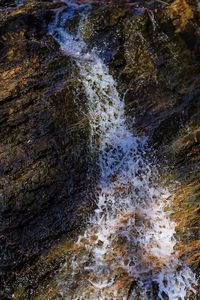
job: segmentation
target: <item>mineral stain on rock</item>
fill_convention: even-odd
[[[60,46],[49,33],[49,27],[58,11],[63,8],[72,9],[70,1],[20,1],[1,1],[0,36],[0,64],[1,68],[0,109],[1,136],[0,141],[0,196],[0,299],[62,299],[57,281],[57,272],[63,280],[70,277],[69,270],[60,273],[60,269],[69,262],[74,253],[84,254],[84,241],[78,246],[74,242],[86,227],[88,219],[96,208],[96,198],[95,193],[99,172],[96,167],[97,154],[91,151],[91,130],[87,96],[74,58],[60,50]],[[160,176],[159,181],[172,188],[172,212],[171,219],[176,222],[176,242],[175,250],[182,261],[191,267],[197,278],[199,274],[200,252],[199,230],[200,130],[200,27],[198,1],[192,0],[173,1],[108,1],[103,4],[98,1],[77,1],[74,5],[91,5],[91,13],[82,23],[81,34],[90,51],[95,48],[99,56],[109,67],[110,72],[116,80],[119,93],[124,97],[126,118],[130,128],[140,136],[149,136],[149,147],[154,150]],[[128,299],[159,299],[154,285],[147,296],[142,295],[135,279],[119,268],[110,290],[125,290]],[[118,234],[111,247],[119,254],[125,254],[127,241]],[[140,253],[143,265],[153,261],[158,270],[164,262],[149,255]],[[76,13],[67,25],[72,33],[76,32],[80,18]],[[199,299],[200,292],[197,285],[195,294],[189,293],[186,299]],[[131,216],[125,214],[119,221],[126,225]],[[91,299],[94,287],[89,286],[87,299]],[[106,259],[112,266],[113,258],[108,251]],[[137,224],[144,223],[143,216],[137,215]],[[124,192],[123,186],[117,189],[119,194]],[[77,290],[77,282],[73,282],[72,289]],[[132,227],[133,236],[137,234]]]

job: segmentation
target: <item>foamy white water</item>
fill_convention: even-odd
[[[79,237],[77,244],[78,251],[64,267],[67,275],[59,283],[61,294],[64,299],[104,300],[109,299],[128,299],[131,282],[135,280],[140,288],[140,299],[159,299],[182,300],[187,299],[188,292],[194,292],[195,276],[187,266],[183,266],[176,256],[174,249],[176,242],[174,237],[175,229],[175,224],[170,218],[170,213],[168,208],[170,195],[168,191],[156,184],[156,168],[145,159],[146,139],[135,136],[128,128],[126,123],[124,103],[117,90],[117,84],[102,60],[94,51],[88,53],[86,44],[81,37],[80,28],[88,13],[88,7],[83,5],[79,6],[68,1],[69,9],[61,8],[56,14],[54,23],[50,27],[50,32],[59,44],[63,52],[74,59],[79,69],[81,81],[84,87],[88,102],[88,115],[91,127],[91,151],[98,151],[98,159],[97,166],[99,170],[99,178],[96,190],[96,197],[97,207],[93,215],[90,219],[84,235]],[[71,34],[67,29],[67,24],[75,11],[79,11],[80,21],[76,34]],[[152,285],[154,290],[152,295]]]

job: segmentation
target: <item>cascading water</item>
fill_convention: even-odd
[[[135,299],[130,287],[133,281],[138,283],[140,299],[187,299],[187,293],[194,292],[195,277],[191,270],[180,262],[176,256],[174,249],[176,242],[174,237],[175,225],[170,219],[167,209],[169,194],[165,189],[159,187],[156,183],[155,168],[145,158],[145,147],[146,139],[136,137],[128,128],[125,120],[123,99],[118,94],[115,82],[103,60],[93,51],[87,52],[87,45],[81,37],[81,25],[89,12],[88,5],[79,5],[67,1],[68,7],[61,7],[56,14],[54,22],[50,26],[50,33],[60,45],[62,51],[74,59],[79,70],[81,80],[87,96],[89,109],[88,116],[90,120],[93,151],[99,151],[97,166],[99,170],[99,179],[96,190],[97,208],[88,222],[88,226],[83,236],[80,236],[76,244],[76,250],[73,256],[63,267],[63,275],[59,282],[59,288],[63,299],[89,299],[93,300],[116,299]],[[79,29],[73,34],[67,29],[68,23],[75,13],[79,15],[80,19]]]

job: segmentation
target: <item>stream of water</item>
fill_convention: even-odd
[[[64,275],[58,282],[60,293],[63,299],[105,300],[130,299],[147,299],[174,300],[187,299],[187,295],[194,292],[195,277],[191,270],[178,259],[174,250],[176,242],[174,237],[175,231],[175,224],[170,218],[170,212],[167,208],[170,202],[170,195],[168,191],[156,184],[156,168],[145,158],[146,138],[137,137],[128,127],[126,123],[124,103],[117,90],[117,84],[113,77],[109,74],[109,70],[102,59],[97,55],[95,50],[87,51],[87,45],[81,36],[82,24],[90,12],[89,6],[84,4],[80,5],[67,1],[68,7],[64,6],[58,9],[54,21],[49,28],[49,32],[60,45],[61,50],[67,55],[74,59],[79,71],[81,80],[88,100],[88,116],[91,128],[91,151],[98,151],[97,167],[99,171],[99,178],[96,189],[96,197],[97,207],[93,215],[90,219],[86,231],[76,242],[77,250],[73,256],[63,267],[62,271]],[[80,22],[76,32],[71,33],[68,25],[75,13],[79,15]]]

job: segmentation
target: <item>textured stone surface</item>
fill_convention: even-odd
[[[0,240],[1,253],[0,268],[3,275],[1,285],[2,298],[8,299],[15,289],[15,299],[32,299],[38,288],[42,288],[37,299],[58,299],[51,276],[74,248],[67,239],[79,231],[86,217],[92,210],[91,200],[92,183],[90,178],[94,175],[92,158],[88,156],[89,122],[84,112],[88,109],[82,88],[77,81],[76,68],[70,58],[62,55],[57,44],[47,34],[47,26],[56,8],[64,4],[45,1],[27,1],[25,7],[4,9],[8,2],[3,1],[4,8],[0,25],[0,66],[3,71],[0,92],[0,157],[1,161]],[[181,1],[177,0],[168,6],[146,0],[138,7],[127,5],[118,7],[97,5],[83,28],[83,35],[91,48],[95,46],[101,49],[101,55],[105,59],[118,83],[118,88],[121,94],[125,93],[127,119],[139,135],[144,134],[150,136],[150,143],[155,150],[162,170],[162,179],[168,184],[173,184],[175,190],[173,201],[173,217],[177,222],[177,247],[182,258],[199,274],[200,250],[199,233],[200,131],[200,24],[196,1],[188,0]],[[67,240],[58,240],[65,236]]]
[[[88,157],[89,149],[89,124],[84,112],[86,108],[81,88],[75,80],[76,70],[68,57],[64,57],[60,52],[58,47],[47,34],[47,27],[51,14],[51,3],[31,3],[24,8],[8,11],[3,14],[0,25],[1,47],[0,65],[2,72],[2,77],[0,91],[0,120],[1,124],[0,139],[0,185],[1,192],[0,209],[0,267],[1,273],[6,280],[14,281],[10,274],[19,269],[26,263],[33,262],[35,258],[51,246],[64,234],[73,234],[73,230],[79,230],[92,206],[89,202],[90,173],[92,157]],[[79,96],[75,96],[75,89],[79,89]]]

